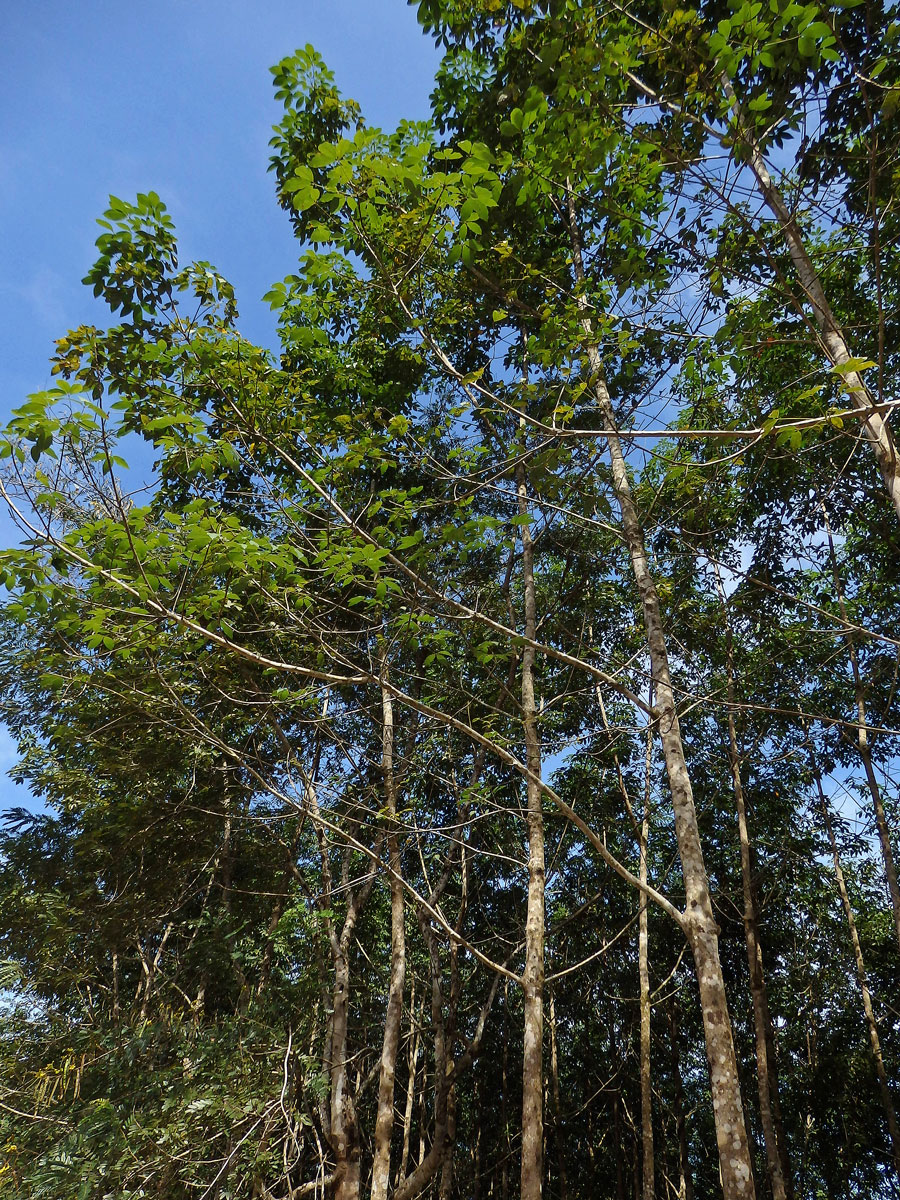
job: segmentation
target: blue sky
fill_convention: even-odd
[[[268,68],[298,47],[311,42],[327,60],[342,91],[360,101],[368,123],[392,128],[401,118],[425,118],[438,54],[403,0],[153,0],[140,5],[102,0],[36,0],[4,6],[0,72],[0,388],[3,420],[31,392],[48,387],[52,340],[79,323],[104,320],[104,314],[80,281],[94,259],[95,224],[111,193],[127,199],[139,191],[158,191],[174,217],[183,261],[210,260],[235,286],[245,334],[259,342],[273,344],[274,319],[260,298],[271,284],[293,270],[297,252],[285,217],[275,204],[272,177],[267,174],[269,128],[279,117]],[[0,726],[0,806],[23,803],[24,795],[5,778],[14,750]],[[5,546],[13,535],[7,519],[0,517],[0,540]]]

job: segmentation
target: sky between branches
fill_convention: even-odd
[[[52,342],[69,328],[109,317],[80,282],[94,259],[95,224],[111,193],[130,200],[139,191],[157,191],[171,211],[179,238],[182,261],[209,260],[235,285],[242,331],[257,343],[274,345],[274,316],[260,298],[273,283],[291,271],[298,251],[287,220],[275,202],[273,177],[267,173],[269,129],[281,114],[273,96],[269,66],[310,41],[324,56],[344,93],[359,100],[369,123],[391,128],[401,119],[425,118],[438,54],[403,0],[229,0],[155,0],[136,6],[101,0],[36,0],[28,4],[4,4],[0,68],[0,397],[3,424],[28,393],[49,387]],[[16,755],[0,725],[0,810],[28,799],[5,776]],[[5,514],[0,514],[0,542],[11,545],[17,536]]]

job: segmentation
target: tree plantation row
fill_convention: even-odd
[[[106,1198],[602,1200],[893,1198],[900,1189],[900,889],[896,875],[900,701],[900,467],[893,437],[900,288],[900,18],[881,0],[761,0],[676,7],[673,0],[421,0],[418,19],[442,49],[429,122],[374,129],[309,45],[272,68],[281,117],[271,142],[276,197],[297,238],[297,260],[265,298],[278,314],[277,352],[245,339],[231,286],[208,262],[180,265],[172,222],[155,192],[110,201],[87,282],[110,310],[109,327],[80,326],[55,343],[54,386],[18,407],[3,437],[2,494],[23,538],[2,556],[2,713],[19,746],[14,776],[46,805],[7,816],[0,857],[3,992],[0,1196]]]

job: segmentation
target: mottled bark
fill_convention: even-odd
[[[647,894],[641,893],[640,899],[638,946],[640,1026],[641,1133],[642,1149],[642,1200],[655,1200],[655,1167],[652,1102],[651,1047],[651,1006],[649,964],[649,916]],[[639,878],[645,888],[648,881],[648,850],[652,753],[652,729],[648,727],[646,755],[644,804],[639,833]]]
[[[331,1074],[330,1143],[335,1159],[335,1200],[355,1200],[359,1193],[359,1130],[354,1100],[348,1077],[347,1048],[350,968],[346,953],[338,949],[334,955],[334,981],[332,1001],[332,1039],[330,1061]]]
[[[534,685],[534,650],[527,644],[522,651],[521,676],[521,706],[526,748],[527,784],[528,885],[525,936],[525,963],[522,981],[524,1008],[521,1200],[541,1200],[543,1172],[543,1076],[542,1063],[544,952],[544,903],[545,873],[541,775],[541,753]],[[524,601],[524,635],[533,642],[536,637],[536,607],[533,544],[528,525],[520,525]],[[527,515],[527,491],[524,465],[520,462],[516,474],[519,515]]]
[[[330,917],[325,922],[332,954],[333,970],[330,1027],[330,1045],[326,1064],[330,1080],[330,1100],[327,1131],[329,1143],[335,1160],[334,1191],[335,1200],[358,1200],[360,1180],[360,1143],[358,1121],[353,1091],[350,1085],[348,1057],[348,1029],[350,986],[350,967],[349,950],[359,917],[371,893],[374,880],[374,871],[353,891],[349,885],[350,852],[345,850],[342,873],[342,889],[349,897],[344,921],[339,936]],[[330,870],[322,872],[330,893]],[[327,858],[327,844],[323,844]]]
[[[455,1061],[451,1052],[456,1035],[456,1008],[459,998],[459,970],[451,963],[451,990],[449,1019],[445,1020],[443,1009],[442,972],[438,943],[426,912],[421,907],[418,912],[419,925],[429,954],[431,985],[431,1012],[434,1042],[434,1120],[432,1141],[427,1153],[420,1153],[419,1163],[410,1174],[397,1183],[391,1200],[414,1200],[432,1181],[448,1159],[455,1132],[455,1103],[454,1090],[457,1079],[470,1068],[480,1050],[487,1021],[499,988],[501,975],[497,973],[476,1022],[474,1033]],[[456,927],[461,930],[465,912],[468,883],[467,849],[464,845],[462,857],[462,896]],[[429,903],[434,903],[449,874],[449,866],[429,898]],[[481,768],[479,761],[473,773],[473,785]],[[424,1108],[420,1126],[424,1129]]]
[[[505,1150],[502,1158],[500,1186],[501,1200],[508,1200],[509,1192],[509,1164],[512,1150],[509,1125],[508,1094],[509,1046],[509,1012],[508,981],[504,980],[504,1015],[502,1037],[501,1079],[501,1120]]]
[[[387,1200],[390,1176],[390,1152],[394,1118],[394,1096],[397,1054],[399,1049],[406,964],[403,893],[399,841],[396,827],[397,805],[397,789],[394,764],[394,723],[392,698],[388,691],[382,688],[382,767],[385,802],[385,816],[389,826],[387,841],[390,871],[391,925],[391,966],[388,997],[383,1036],[374,1142],[371,1195],[373,1200]],[[384,662],[381,669],[386,673],[387,667]]]
[[[427,947],[429,956],[431,991],[431,1009],[434,1055],[434,1125],[431,1145],[412,1172],[395,1189],[392,1200],[413,1200],[436,1175],[442,1164],[447,1144],[448,1128],[448,1098],[451,1081],[449,1077],[446,1034],[441,983],[442,969],[437,942],[426,914],[420,911],[418,915],[420,929]]]
[[[620,440],[616,432],[615,416],[585,299],[580,291],[584,282],[584,269],[572,188],[566,190],[576,284],[597,407],[605,426],[612,469],[613,484],[621,515],[621,525],[643,611],[663,754],[675,818],[675,829],[686,894],[684,928],[693,954],[699,987],[724,1200],[747,1200],[755,1195],[750,1148],[746,1130],[731,1026],[718,947],[718,933],[702,851],[691,782],[686,762],[675,702],[659,597],[651,571]]]

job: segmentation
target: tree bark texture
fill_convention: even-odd
[[[639,932],[638,939],[640,1026],[641,1129],[642,1135],[642,1200],[655,1200],[655,1170],[652,1099],[651,1048],[651,1006],[649,964],[649,914],[646,893],[639,894]],[[648,725],[645,773],[644,803],[639,834],[639,875],[641,883],[646,887],[648,880],[648,855],[652,754],[652,727]]]
[[[382,766],[387,820],[390,826],[387,839],[390,869],[391,929],[391,966],[388,997],[383,1038],[375,1129],[371,1195],[373,1200],[387,1200],[390,1177],[390,1153],[394,1119],[394,1100],[396,1065],[400,1039],[406,960],[403,889],[400,877],[401,866],[398,835],[396,830],[397,792],[394,764],[394,726],[392,697],[386,689],[382,689]]]
[[[526,764],[530,773],[527,782],[528,887],[525,935],[525,964],[522,981],[524,1004],[521,1200],[541,1200],[543,1173],[543,1071],[542,1066],[545,915],[544,910],[545,864],[542,806],[540,737],[538,732],[534,680],[535,651],[527,644],[522,651],[521,674],[521,703],[526,749]],[[528,525],[520,525],[524,601],[524,635],[532,641],[536,639],[536,609],[533,543]],[[524,464],[520,462],[517,468],[517,488],[519,515],[527,515],[527,486]]]
[[[332,950],[333,978],[330,1050],[327,1064],[331,1082],[330,1105],[328,1128],[329,1141],[335,1160],[334,1200],[358,1200],[360,1184],[360,1142],[358,1120],[353,1090],[350,1085],[348,1058],[348,1029],[350,986],[350,947],[359,916],[369,897],[374,881],[374,871],[350,895],[344,922],[339,937],[330,919],[326,925]],[[348,885],[350,855],[348,850],[344,856],[342,884]]]
[[[644,616],[663,754],[675,817],[675,829],[686,893],[685,929],[695,962],[699,986],[724,1200],[747,1200],[755,1195],[751,1153],[745,1122],[731,1024],[718,949],[718,932],[703,857],[691,783],[678,721],[659,597],[651,571],[620,440],[616,431],[614,409],[604,379],[602,363],[584,297],[578,296],[597,405],[605,424],[615,492],[620,509],[623,535],[629,554]],[[572,190],[566,189],[576,288],[581,288],[585,279],[580,238]]]
[[[840,368],[854,359],[848,340],[831,307],[799,226],[772,177],[755,137],[745,122],[730,80],[725,76],[722,82],[743,143],[748,153],[748,161],[764,201],[779,223],[804,296],[811,304],[822,347],[832,367]],[[900,463],[890,426],[878,411],[876,401],[857,370],[841,371],[843,382],[855,408],[864,414],[862,425],[864,436],[871,445],[888,493],[897,515],[900,520]]]

